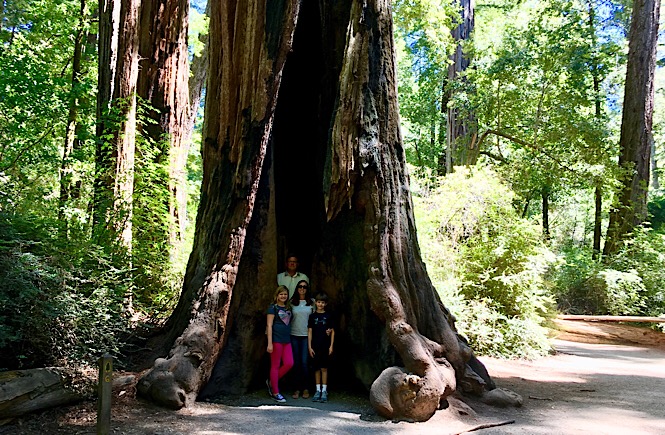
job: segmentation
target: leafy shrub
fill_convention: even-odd
[[[38,242],[17,234],[4,215],[0,218],[0,303],[3,312],[0,316],[0,369],[32,368],[45,366],[82,365],[90,364],[103,353],[119,354],[122,339],[129,326],[122,315],[122,296],[127,287],[126,271],[106,267],[98,262],[104,259],[88,257],[87,261],[91,264],[97,261],[98,270],[85,269],[63,260],[67,256],[57,251],[44,234]]]
[[[644,286],[641,279],[635,271],[625,272],[609,269],[599,271],[594,277],[587,281],[588,293],[592,298],[596,298],[596,312],[606,313],[612,315],[625,315],[639,312],[642,305],[640,294],[645,292]]]
[[[649,198],[648,207],[648,211],[650,218],[650,223],[652,228],[657,231],[660,231],[665,223],[665,195],[661,192],[657,193]]]
[[[548,269],[557,258],[543,245],[540,227],[535,223],[519,217],[512,205],[513,194],[494,172],[488,169],[477,167],[472,170],[461,168],[438,181],[438,186],[431,187],[415,184],[415,206],[420,246],[431,277],[444,302],[457,318],[459,331],[468,338],[477,351],[494,355],[530,357],[548,352],[546,329],[542,326],[550,315],[554,304],[545,276]]]
[[[662,285],[665,281],[665,235],[648,228],[638,228],[633,231],[632,237],[626,240],[618,253],[606,260],[607,267],[628,274],[633,274],[640,278],[643,287],[637,290],[640,301],[634,304],[631,314],[657,316],[665,313],[665,290]]]
[[[551,278],[554,283],[554,289],[560,310],[567,313],[576,314],[647,315],[657,316],[665,312],[665,290],[661,287],[665,279],[665,235],[648,229],[637,228],[630,238],[626,239],[618,252],[600,263],[592,259],[590,250],[582,247],[568,247],[563,252],[565,261],[552,271]]]
[[[551,348],[548,338],[548,330],[536,319],[517,317],[510,317],[502,314],[492,307],[491,300],[473,300],[467,302],[463,317],[458,322],[459,331],[463,331],[476,353],[497,357],[509,357],[532,359],[547,353]]]

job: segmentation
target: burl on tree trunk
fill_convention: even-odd
[[[335,367],[330,370],[332,382],[354,379],[370,389],[371,404],[385,417],[426,421],[455,389],[481,394],[495,387],[484,368],[456,332],[453,318],[443,305],[429,279],[419,253],[398,117],[390,3],[386,1],[240,1],[212,2],[210,29],[210,77],[207,92],[204,134],[204,177],[194,246],[187,269],[183,293],[161,343],[175,342],[167,358],[159,359],[139,383],[139,393],[163,405],[178,408],[197,398],[225,392],[242,392],[265,379],[265,311],[276,287],[275,276],[287,251],[294,251],[301,257],[301,268],[309,273],[315,291],[326,291],[338,320]]]

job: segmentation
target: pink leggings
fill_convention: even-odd
[[[279,393],[278,380],[282,378],[292,367],[294,363],[291,345],[291,343],[273,343],[273,351],[270,355],[271,362],[270,373],[270,380],[273,394],[275,395]],[[282,364],[280,367],[280,360]]]

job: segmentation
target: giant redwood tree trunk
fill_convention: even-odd
[[[313,2],[231,0],[211,4],[210,45],[211,70],[207,89],[204,134],[204,178],[195,241],[180,302],[170,320],[162,344],[176,340],[167,358],[159,358],[139,383],[138,393],[164,405],[179,408],[195,398],[229,391],[239,393],[265,380],[265,310],[276,288],[275,276],[283,252],[296,251],[316,291],[327,291],[338,320],[334,382],[352,379],[370,389],[371,402],[383,416],[425,421],[456,388],[479,393],[494,387],[487,373],[455,331],[454,321],[432,286],[419,253],[398,118],[390,4],[386,1],[325,0]]]

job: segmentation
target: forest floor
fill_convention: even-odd
[[[499,387],[511,390],[523,396],[523,406],[519,408],[495,408],[468,397],[449,399],[449,409],[439,411],[427,423],[389,422],[374,413],[366,396],[331,392],[329,403],[315,403],[309,400],[287,398],[287,403],[282,405],[272,402],[263,390],[239,397],[227,397],[216,403],[199,403],[179,411],[169,411],[135,400],[132,389],[116,392],[113,405],[111,433],[127,435],[284,433],[295,434],[457,434],[471,431],[482,434],[665,434],[665,334],[634,326],[573,321],[556,321],[560,332],[553,344],[557,353],[533,361],[481,358]],[[20,418],[0,428],[0,434],[95,434],[96,404],[91,401]]]

